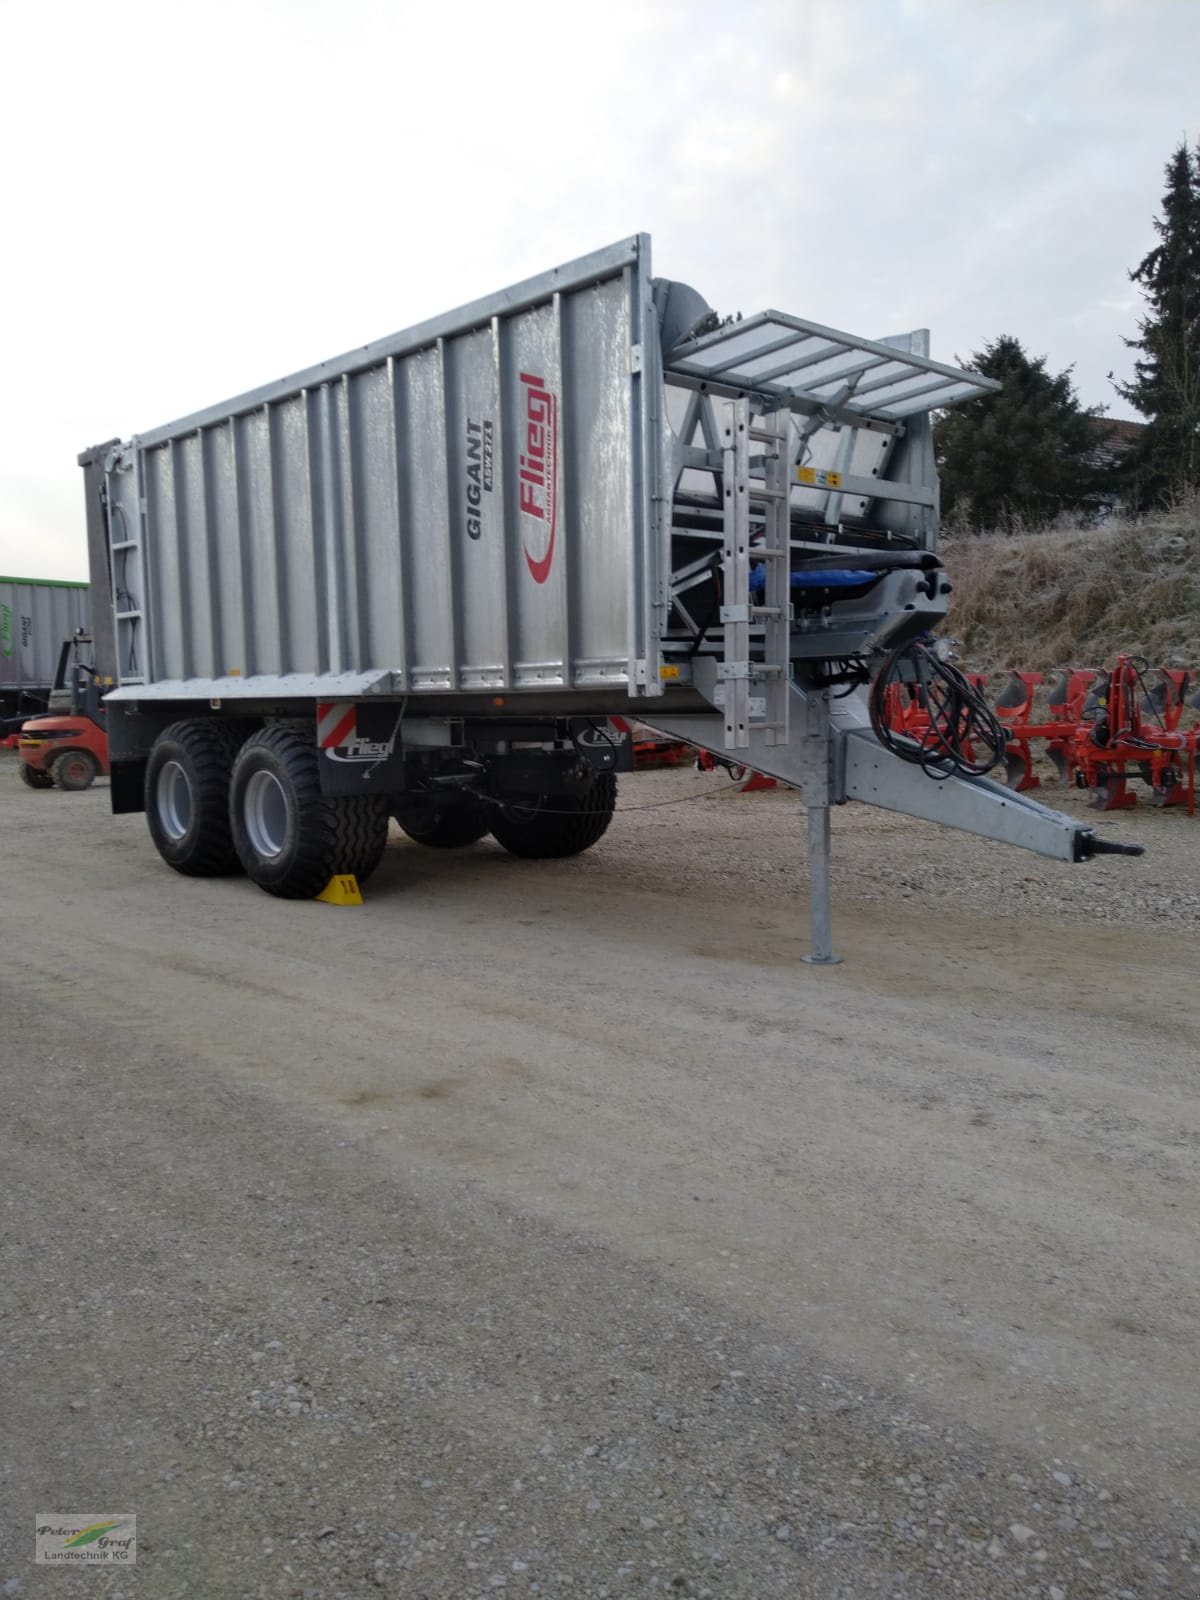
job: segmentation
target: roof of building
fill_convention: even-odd
[[[1134,445],[1145,429],[1145,424],[1130,420],[1109,418],[1101,416],[1089,419],[1096,441],[1085,458],[1092,467],[1107,470],[1114,468]]]
[[[1093,431],[1102,437],[1110,446],[1120,449],[1128,448],[1139,438],[1147,424],[1136,421],[1099,416],[1090,419]]]

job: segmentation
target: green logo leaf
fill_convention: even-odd
[[[120,1525],[118,1521],[110,1521],[96,1524],[82,1530],[64,1543],[63,1548],[74,1548],[90,1544]]]

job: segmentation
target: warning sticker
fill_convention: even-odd
[[[796,475],[798,482],[806,486],[833,489],[840,489],[842,481],[842,476],[839,472],[810,467],[798,467]]]

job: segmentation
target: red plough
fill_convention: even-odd
[[[1020,791],[1039,787],[1042,781],[1034,767],[1039,745],[1063,781],[1091,791],[1091,807],[1102,810],[1125,809],[1137,803],[1129,782],[1136,779],[1149,786],[1151,804],[1162,807],[1186,804],[1190,816],[1195,814],[1196,767],[1200,741],[1200,722],[1183,728],[1186,708],[1200,709],[1200,696],[1191,673],[1175,668],[1149,668],[1132,655],[1122,654],[1111,673],[1085,669],[1064,670],[1046,687],[1046,715],[1035,713],[1035,698],[1044,681],[1039,673],[1010,671],[991,703],[1007,734],[1006,765],[1009,785]],[[929,738],[930,718],[918,685],[889,684],[885,697],[889,725],[919,743]],[[968,675],[972,684],[982,689],[987,680],[978,675]]]
[[[1004,674],[990,701],[1007,737],[1005,759],[1008,785],[1021,792],[1042,786],[1035,764],[1039,752],[1050,761],[1062,782],[1090,791],[1090,806],[1101,811],[1125,809],[1136,806],[1135,780],[1148,786],[1150,803],[1158,807],[1186,805],[1189,815],[1195,815],[1197,758],[1200,753],[1200,720],[1187,714],[1200,711],[1200,687],[1194,674],[1178,668],[1151,668],[1131,654],[1121,654],[1111,672],[1066,668],[1047,682],[1040,673],[1014,670]],[[637,768],[678,766],[693,763],[698,771],[726,770],[745,792],[776,787],[776,781],[715,755],[663,737],[641,724],[632,726]],[[936,755],[936,716],[931,713],[925,684],[894,680],[883,691],[887,725]],[[982,693],[987,692],[988,677],[966,672],[967,681]],[[1039,715],[1035,703],[1043,688],[1045,711]]]
[[[1091,790],[1093,808],[1101,810],[1125,809],[1137,803],[1127,784],[1134,775],[1149,787],[1151,803],[1161,808],[1186,803],[1190,816],[1195,814],[1195,770],[1200,727],[1180,728],[1190,675],[1170,669],[1156,669],[1155,681],[1147,684],[1146,671],[1133,656],[1120,655],[1111,674],[1098,675],[1089,692],[1072,747],[1070,773],[1077,786]]]

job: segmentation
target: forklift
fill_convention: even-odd
[[[36,789],[60,788],[71,792],[89,788],[97,776],[109,774],[109,751],[102,695],[112,686],[112,678],[103,678],[93,669],[93,636],[81,630],[63,643],[54,684],[46,713],[24,721],[19,736],[20,775],[26,786]]]

